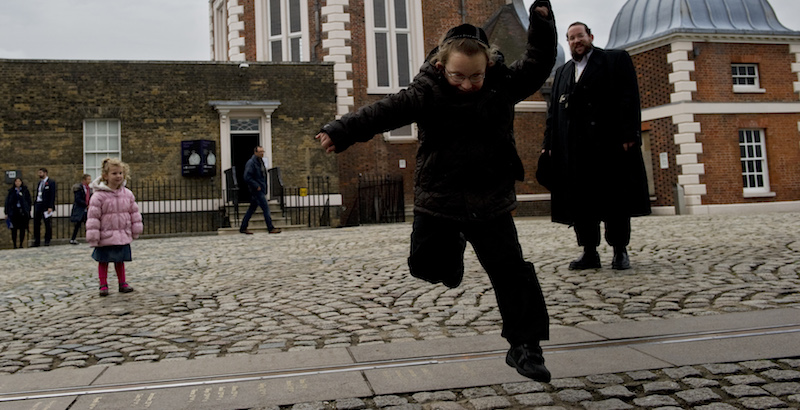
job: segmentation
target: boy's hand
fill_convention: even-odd
[[[530,11],[531,13],[536,12],[540,16],[544,18],[548,18],[550,14],[549,10],[551,6],[549,0],[536,0],[532,6]]]
[[[324,132],[319,132],[314,138],[319,140],[322,148],[326,150],[327,153],[335,152],[336,148],[332,140],[328,134]]]

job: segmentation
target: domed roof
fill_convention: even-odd
[[[772,7],[767,0],[628,0],[617,15],[610,32],[607,48],[623,48],[677,32],[684,33],[735,34],[781,34],[800,35],[800,33],[789,29],[779,22]]]

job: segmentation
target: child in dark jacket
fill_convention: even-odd
[[[516,208],[515,180],[523,180],[524,172],[515,145],[513,126],[515,105],[535,92],[549,76],[556,59],[556,34],[550,1],[536,0],[531,6],[526,52],[522,58],[506,67],[498,50],[490,45],[486,33],[480,28],[467,24],[449,30],[436,49],[431,52],[413,82],[405,89],[325,125],[316,137],[327,152],[341,152],[356,142],[367,141],[375,135],[413,123],[417,123],[419,145],[416,159],[414,219],[408,263],[412,276],[451,287],[459,286],[464,272],[463,259],[466,241],[470,242],[492,282],[503,321],[503,335],[511,345],[505,361],[524,376],[547,383],[552,376],[545,366],[540,341],[549,339],[549,319],[542,291],[532,263],[524,261],[511,211]]]
[[[80,182],[75,184],[72,188],[74,196],[73,208],[69,220],[75,224],[69,244],[77,245],[76,237],[80,229],[81,224],[86,222],[88,209],[88,206],[92,192],[92,190],[89,186],[92,181],[90,174],[84,174]]]

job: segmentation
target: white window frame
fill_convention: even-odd
[[[299,0],[301,28],[299,32],[286,32],[290,26],[289,0],[257,0],[255,4],[256,14],[257,57],[258,61],[298,61],[306,62],[310,61],[310,52],[308,12],[308,2],[304,0]],[[271,35],[270,1],[278,1],[280,5],[281,34]],[[300,55],[298,59],[293,60],[291,53],[291,40],[300,38]],[[281,41],[281,57],[273,59],[271,45],[273,41]]]
[[[383,139],[387,142],[393,144],[416,143],[418,140],[418,131],[416,123],[413,123],[409,125],[410,127],[410,134],[401,133],[399,129],[383,133]]]
[[[765,133],[763,129],[739,129],[739,136],[740,158],[742,168],[743,188],[743,193],[745,197],[750,196],[764,196],[770,192],[769,176],[766,149]],[[761,186],[746,186],[745,179],[757,178],[761,177]],[[752,137],[748,141],[748,135]]]
[[[212,19],[212,41],[213,47],[211,56],[213,61],[228,61],[228,28],[227,23],[228,17],[226,0],[217,0],[213,2],[211,11]]]
[[[364,0],[365,12],[367,57],[368,84],[367,89],[367,94],[389,94],[397,92],[406,87],[400,85],[399,73],[398,68],[400,64],[408,64],[409,83],[417,73],[424,59],[424,47],[421,0],[406,0],[407,28],[397,28],[395,17],[395,0],[380,0],[386,2],[386,13],[384,17],[388,27],[382,28],[375,28],[375,12],[373,0]],[[378,85],[378,71],[376,41],[375,35],[379,33],[386,34],[388,51],[388,75],[389,85]],[[398,34],[408,34],[408,47],[409,57],[408,61],[398,61],[396,39]]]
[[[731,66],[732,71],[735,67],[737,70],[741,68],[749,69],[753,68],[754,74],[752,75],[740,75],[731,73],[733,85],[733,91],[736,93],[766,93],[765,89],[760,88],[760,82],[758,64],[736,63],[732,63]],[[737,79],[753,79],[754,84],[736,84]]]
[[[91,175],[93,180],[101,174],[102,161],[105,157],[122,159],[121,140],[121,121],[118,119],[88,119],[83,121],[83,172]],[[95,138],[103,136],[107,142],[112,141],[112,136],[116,149],[110,149],[108,143],[105,149],[99,149],[96,144],[94,149],[88,149],[88,141],[91,136]],[[94,135],[90,136],[88,130],[90,122],[95,125],[95,131]],[[103,132],[97,132],[99,124],[106,128]]]

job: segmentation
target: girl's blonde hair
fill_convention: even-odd
[[[472,56],[479,53],[483,53],[486,56],[489,66],[494,65],[498,59],[499,55],[499,48],[495,45],[488,46],[474,39],[468,38],[457,38],[447,39],[443,37],[437,51],[431,59],[432,64],[439,62],[446,64],[450,55],[454,52],[459,52],[468,56]]]
[[[130,169],[128,165],[117,158],[105,158],[102,163],[101,173],[101,177],[104,182],[108,182],[106,178],[108,174],[111,167],[116,166],[121,167],[123,170],[125,180],[128,180],[130,176]]]

